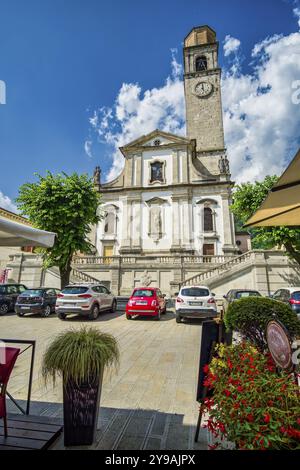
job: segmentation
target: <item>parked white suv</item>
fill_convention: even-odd
[[[176,311],[176,322],[179,323],[181,322],[182,318],[198,318],[203,319],[210,318],[214,318],[218,316],[217,308],[213,293],[205,286],[182,286],[177,296],[175,305]]]
[[[91,320],[95,320],[99,315],[100,311],[108,311],[115,312],[117,307],[117,301],[113,294],[104,286],[100,284],[78,284],[74,285],[69,285],[64,288],[57,297],[55,309],[58,316],[61,320],[65,319],[67,315],[74,314],[87,316]]]

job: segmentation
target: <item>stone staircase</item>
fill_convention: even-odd
[[[74,284],[82,282],[85,283],[99,283],[99,279],[97,279],[82,271],[80,271],[74,268],[72,268],[70,276],[70,284]],[[60,276],[58,268],[54,267],[47,269],[47,271],[53,276],[60,279]]]
[[[180,287],[184,285],[201,285],[203,284],[212,287],[216,284],[227,275],[231,275],[236,272],[242,270],[255,261],[255,251],[250,251],[243,254],[233,258],[226,262],[215,266],[209,270],[205,271],[186,279],[180,283]]]

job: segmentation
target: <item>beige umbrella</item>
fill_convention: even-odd
[[[295,157],[277,183],[272,189],[263,203],[253,216],[249,219],[245,225],[245,227],[254,226],[252,227],[277,226],[300,226],[300,149]]]
[[[55,233],[39,230],[32,227],[9,220],[5,218],[0,217],[0,246],[5,246],[18,247],[27,246],[42,247],[46,248],[54,246],[55,237]]]

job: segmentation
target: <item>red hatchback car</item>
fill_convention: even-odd
[[[165,297],[158,288],[146,287],[139,287],[134,290],[126,306],[126,317],[129,321],[134,315],[145,316],[153,316],[156,320],[160,320],[161,314],[166,314],[166,301]]]

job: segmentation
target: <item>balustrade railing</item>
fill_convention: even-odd
[[[192,265],[197,264],[221,264],[233,259],[234,259],[234,256],[228,255],[205,256],[201,255],[178,256],[174,255],[170,256],[151,256],[147,255],[135,256],[128,256],[113,256],[109,257],[97,256],[77,256],[73,258],[73,265],[110,265],[117,264],[126,265],[139,264],[147,262],[154,264],[188,264]]]
[[[202,282],[227,271],[233,267],[244,263],[248,261],[255,256],[255,252],[248,252],[244,254],[236,257],[233,257],[229,260],[211,269],[193,276],[185,280],[181,285],[190,285],[201,284]]]

